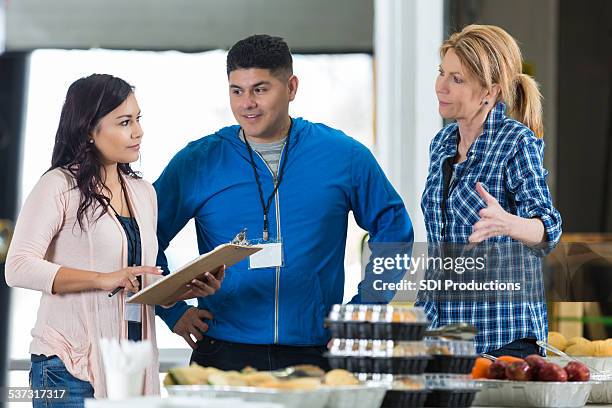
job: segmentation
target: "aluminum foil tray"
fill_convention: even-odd
[[[379,408],[389,387],[380,383],[371,385],[365,385],[334,387],[327,387],[323,386],[319,389],[310,391],[294,391],[247,387],[209,386],[205,385],[197,386],[172,386],[166,387],[169,395],[178,396],[192,396],[214,398],[240,398],[245,401],[281,403],[287,408],[318,408]]]
[[[387,391],[388,387],[380,384],[374,385],[360,385],[352,386],[328,387],[331,392],[326,408],[379,408],[381,405]]]
[[[566,408],[583,407],[587,402],[591,390],[594,384],[600,384],[596,382],[547,382],[533,381],[527,382],[504,380],[480,380],[476,382],[481,383],[481,390],[476,396],[473,405],[478,406],[498,406]]]
[[[603,380],[600,384],[593,384],[588,401],[591,403],[604,404],[602,403],[608,404],[612,403],[612,378]],[[600,371],[612,371],[612,357],[595,357],[577,356],[577,358]],[[567,364],[568,360],[560,357],[549,357],[546,359],[563,367]]]

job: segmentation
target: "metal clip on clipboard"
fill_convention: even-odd
[[[230,242],[230,244],[236,245],[247,246],[251,246],[251,244],[247,238],[247,228],[243,228]]]

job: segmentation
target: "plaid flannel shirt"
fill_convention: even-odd
[[[546,182],[547,171],[543,167],[544,140],[536,138],[532,131],[522,123],[505,116],[505,104],[498,102],[485,121],[482,134],[476,139],[469,150],[465,161],[454,165],[454,175],[443,218],[441,207],[444,187],[442,166],[445,160],[457,154],[458,125],[454,123],[447,125],[434,138],[430,147],[430,166],[421,204],[426,224],[429,243],[451,242],[456,243],[467,243],[474,224],[480,219],[478,212],[486,206],[474,187],[479,181],[507,212],[526,218],[539,218],[544,223],[547,244],[554,245],[559,241],[561,233],[561,216],[553,206]],[[417,305],[423,306],[434,327],[460,322],[467,322],[476,326],[480,330],[475,339],[477,352],[483,353],[497,349],[517,339],[526,338],[547,339],[548,324],[542,284],[542,297],[536,301],[514,302],[436,302],[418,297]],[[515,242],[506,235],[487,239],[492,243]],[[540,262],[536,267],[539,272],[542,266]]]

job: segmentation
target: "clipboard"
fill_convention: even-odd
[[[152,305],[163,305],[171,303],[189,290],[186,285],[194,279],[201,277],[208,271],[214,270],[223,265],[228,267],[233,265],[262,249],[261,247],[232,244],[230,243],[221,245],[211,251],[196,258],[175,271],[167,275],[133,295],[127,302],[134,303]]]

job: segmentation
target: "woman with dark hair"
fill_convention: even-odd
[[[34,400],[34,406],[83,407],[84,397],[106,397],[106,387],[99,345],[99,338],[150,340],[155,347],[154,306],[126,304],[129,295],[150,284],[161,273],[155,265],[157,253],[156,225],[157,221],[156,195],[152,186],[143,180],[129,165],[138,159],[143,132],[139,122],[140,110],[131,86],[121,79],[108,75],[95,74],[75,81],[68,89],[56,136],[51,168],[42,176],[25,202],[17,222],[6,264],[5,278],[9,285],[41,291],[42,295],[36,324],[32,332],[33,340],[30,346],[32,365],[30,375],[32,389],[67,388],[69,393],[67,400]],[[219,287],[224,271],[220,271],[218,280],[210,272],[204,281],[194,280],[185,298],[212,295]],[[144,394],[159,393],[158,361],[156,352],[154,361],[145,371]],[[113,297],[108,294],[117,288],[124,288]]]

